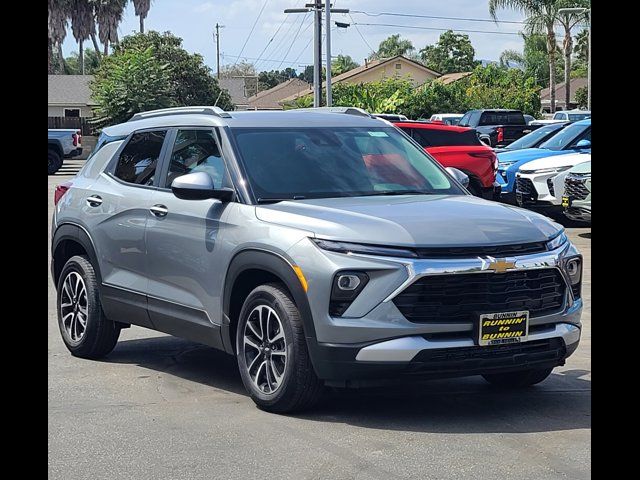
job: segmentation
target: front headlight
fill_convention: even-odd
[[[360,254],[408,258],[416,258],[418,257],[417,253],[409,249],[362,244],[347,242],[334,241],[312,238],[311,240],[321,249],[334,252],[348,254]]]
[[[519,173],[528,174],[536,174],[555,173],[559,173],[567,170],[572,167],[570,166],[566,166],[562,167],[556,167],[546,168],[534,170],[525,170],[521,169]]]
[[[568,239],[564,231],[562,231],[562,232],[552,239],[547,242],[547,248],[549,251],[554,250],[560,247],[565,244],[568,240]]]

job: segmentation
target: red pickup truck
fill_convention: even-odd
[[[444,167],[455,167],[468,175],[470,180],[468,188],[472,194],[488,199],[499,199],[499,187],[494,185],[497,171],[497,157],[493,149],[480,141],[476,133],[475,129],[428,122],[408,121],[392,122],[413,138],[417,142]]]

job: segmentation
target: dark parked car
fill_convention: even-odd
[[[498,109],[492,109],[490,110],[472,110],[467,112],[460,121],[458,125],[475,128],[481,140],[491,147],[503,147],[531,132],[540,126],[528,125],[522,112],[518,110]]]

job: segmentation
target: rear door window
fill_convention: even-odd
[[[461,132],[447,130],[429,129],[419,129],[413,129],[413,137],[421,146],[426,147],[455,146],[477,146],[482,144],[478,138],[475,130],[469,130]]]
[[[482,115],[480,125],[522,125],[526,124],[523,114],[520,112],[490,112],[483,112]]]
[[[131,184],[148,186],[153,185],[156,173],[156,169],[166,134],[166,130],[135,133],[120,154],[117,162],[115,166],[114,176],[123,181]]]

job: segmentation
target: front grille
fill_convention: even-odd
[[[534,186],[533,182],[528,178],[516,177],[516,192],[521,193],[525,197],[537,198],[537,193]]]
[[[547,339],[512,344],[450,348],[444,349],[425,349],[418,353],[411,362],[410,372],[415,374],[432,372],[441,374],[455,372],[459,374],[468,374],[488,372],[503,369],[515,369],[522,366],[534,367],[538,365],[558,365],[566,356],[567,350],[562,339],[558,337]]]
[[[553,178],[549,178],[548,180],[547,178],[547,183],[548,189],[550,194],[555,197],[555,191],[553,182]]]
[[[529,243],[505,245],[481,246],[459,247],[442,247],[416,248],[415,251],[419,258],[467,258],[479,256],[492,256],[497,257],[512,256],[538,253],[547,251],[546,242],[533,242]]]
[[[585,182],[586,178],[582,176],[578,176],[568,175],[565,180],[565,195],[570,197],[574,200],[582,200],[586,198],[590,193],[588,188],[586,187]]]
[[[528,310],[532,318],[556,312],[562,308],[565,295],[566,285],[558,268],[515,271],[503,273],[485,273],[434,275],[422,277],[408,287],[394,298],[393,302],[399,310],[411,323],[471,323],[477,320],[480,314],[524,310]]]

